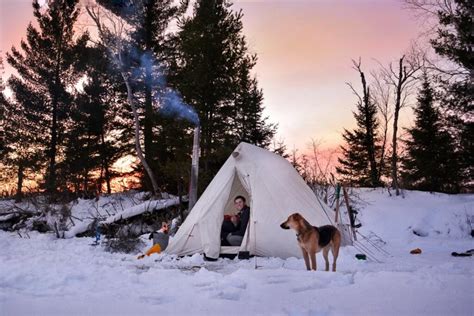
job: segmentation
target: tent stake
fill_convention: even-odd
[[[254,260],[255,264],[254,270],[255,268],[256,270],[258,266],[257,263],[257,259],[256,250],[257,246],[256,241],[257,241],[256,236],[256,221],[254,221],[254,235],[255,247],[254,254],[255,262]]]
[[[340,193],[341,187],[339,183],[336,186],[336,202],[335,219],[335,224],[338,224],[339,220],[340,197]]]
[[[353,215],[352,210],[349,204],[349,197],[346,188],[343,186],[342,188],[345,201],[348,213],[350,218],[353,218],[354,214]],[[350,225],[354,241],[357,241],[357,238],[355,228],[353,225],[354,224],[352,220],[350,220]]]

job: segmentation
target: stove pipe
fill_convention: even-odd
[[[190,184],[189,199],[189,203],[188,210],[192,210],[192,209],[195,204],[197,200],[198,175],[199,167],[200,137],[200,125],[197,125],[194,130],[193,147],[192,156],[191,177]]]

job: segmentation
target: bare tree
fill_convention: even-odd
[[[278,154],[284,158],[289,158],[290,156],[287,152],[287,147],[283,138],[279,138],[279,139],[274,138],[272,141],[272,143],[270,146],[270,151],[274,152],[274,153]]]
[[[391,102],[393,95],[393,90],[391,86],[385,84],[381,75],[380,72],[372,72],[372,76],[374,80],[372,85],[373,89],[373,99],[379,111],[381,119],[382,124],[381,125],[382,134],[380,154],[378,166],[378,173],[381,177],[384,174],[386,159],[385,155],[387,150],[389,124],[393,117],[393,113],[391,110]]]
[[[403,107],[407,106],[409,98],[412,94],[417,82],[417,76],[423,65],[425,59],[425,55],[416,49],[412,48],[409,54],[402,56],[395,65],[391,62],[387,67],[381,66],[381,74],[386,84],[393,88],[393,121],[392,138],[391,173],[391,185],[396,191],[397,197],[400,193],[399,191],[398,174],[398,163],[397,142],[398,124],[400,111]]]
[[[437,32],[438,18],[437,19],[439,11],[446,13],[454,13],[455,7],[454,0],[402,0],[405,9],[409,10],[424,27],[423,36],[428,36]]]
[[[455,0],[403,0],[405,8],[409,10],[421,22],[424,29],[420,35],[421,39],[426,38],[435,38],[440,30],[439,18],[440,14],[444,16],[455,16],[457,6]],[[441,56],[431,53],[428,58],[425,58],[424,64],[426,71],[430,72],[432,71],[446,80],[458,80],[458,77],[463,77],[470,76],[474,78],[473,70],[467,69],[461,65],[453,62]],[[432,49],[431,45],[425,49]],[[428,42],[432,43],[432,39]]]
[[[295,148],[297,147],[294,147],[291,152],[291,163],[294,168],[299,172],[301,172],[301,162],[300,164],[301,157],[300,157],[297,155],[298,149]]]
[[[404,0],[406,8],[420,12],[424,16],[429,15],[437,17],[439,11],[440,11],[452,14],[455,10],[455,5],[454,0]]]
[[[158,195],[160,191],[155,175],[145,159],[140,142],[140,124],[138,112],[130,80],[131,75],[131,71],[124,60],[124,55],[126,52],[127,31],[128,25],[124,20],[116,16],[97,5],[89,4],[85,8],[90,17],[96,25],[101,41],[97,44],[104,45],[107,49],[111,58],[119,71],[126,86],[127,92],[127,101],[132,110],[134,121],[135,134],[134,136],[137,155],[151,182],[154,195]]]
[[[311,141],[308,145],[309,154],[300,156],[300,161],[301,171],[304,175],[305,179],[309,184],[315,193],[323,199],[325,203],[328,203],[329,197],[329,189],[335,185],[334,175],[335,171],[335,162],[338,151],[338,148],[322,149],[322,142],[311,138]]]
[[[362,95],[355,89],[351,83],[346,83],[357,97],[363,111],[365,135],[364,143],[365,143],[370,170],[370,179],[372,187],[380,184],[380,175],[378,172],[376,157],[376,128],[377,123],[371,122],[370,117],[370,109],[373,103],[373,98],[371,94],[370,88],[366,80],[365,74],[362,70],[361,65],[361,60],[360,57],[358,61],[352,60],[353,64],[353,69],[359,73],[361,79],[362,89]]]

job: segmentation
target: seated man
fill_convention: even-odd
[[[239,213],[230,217],[230,221],[225,219],[222,225],[221,234],[221,246],[240,246],[242,242],[244,234],[248,225],[250,214],[250,208],[246,204],[246,199],[242,196],[237,196],[234,200],[234,204]]]

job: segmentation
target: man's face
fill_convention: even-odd
[[[245,202],[241,199],[239,198],[234,201],[234,204],[237,210],[240,211],[244,208],[245,204]]]

